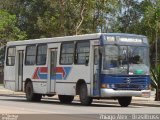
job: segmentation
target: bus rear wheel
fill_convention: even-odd
[[[26,95],[27,102],[28,101],[41,101],[42,95],[41,94],[37,94],[33,92],[33,87],[32,82],[28,82],[26,85],[25,89]]]
[[[91,105],[92,101],[92,98],[88,96],[88,94],[87,85],[84,83],[82,83],[80,87],[80,95],[79,93],[80,100],[82,105]]]
[[[120,97],[119,96],[118,101],[121,106],[122,107],[126,107],[131,103],[132,97]]]
[[[75,96],[67,95],[58,95],[59,99],[61,103],[71,103],[73,101],[74,97]]]

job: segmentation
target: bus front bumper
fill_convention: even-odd
[[[128,96],[143,97],[150,97],[150,90],[143,90],[139,91],[127,90],[120,90],[106,89],[101,89],[101,97],[123,97]]]

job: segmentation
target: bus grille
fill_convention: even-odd
[[[118,83],[114,85],[114,89],[117,90],[137,90],[137,91],[146,89],[147,85],[147,80],[144,76],[144,78],[132,77],[128,77],[130,78],[123,78],[122,83]]]

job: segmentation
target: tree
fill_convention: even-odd
[[[116,24],[118,21],[118,31],[125,33],[137,33],[139,32],[139,28],[138,27],[140,22],[143,15],[141,10],[140,8],[141,2],[138,1],[140,0],[119,0],[119,11],[117,11],[116,20]]]
[[[160,4],[160,0],[152,1],[146,0],[151,3],[150,4],[150,5],[146,7],[145,13],[144,15],[145,23],[148,27],[148,29],[146,29],[148,37],[151,39],[150,45],[151,43],[151,53],[152,57],[150,58],[156,58],[154,59],[155,60],[151,59],[153,63],[154,62],[155,63],[155,67],[157,67],[158,51],[158,39],[160,39],[160,6],[159,8]]]
[[[5,11],[1,10],[0,11],[0,46],[7,44],[5,43],[9,41],[20,40],[24,39],[26,36],[25,32],[19,31],[21,30],[17,27],[16,26],[16,16],[14,15],[12,15]]]
[[[106,26],[106,18],[105,16],[110,12],[116,8],[116,7],[113,8],[117,2],[110,0],[56,0],[15,0],[9,1],[11,0],[7,0],[3,1],[0,1],[0,8],[12,14],[15,14],[17,19],[17,27],[21,30],[26,32],[28,39],[38,38],[45,37],[53,37],[58,36],[73,35],[78,34],[91,33],[96,32],[97,26],[100,26],[101,28]]]
[[[158,65],[157,68],[153,69],[151,69],[152,80],[151,83],[152,87],[156,89],[156,94],[155,99],[156,101],[160,101],[160,65]]]

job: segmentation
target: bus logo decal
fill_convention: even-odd
[[[32,78],[35,79],[47,79],[48,77],[48,68],[46,67],[37,67],[34,73]]]
[[[69,74],[70,74],[71,68],[72,67],[57,67],[53,69],[54,74],[55,72],[55,76],[53,75],[51,76],[51,80],[66,80]],[[33,79],[48,79],[48,67],[37,67],[34,72],[32,78]]]
[[[56,67],[55,71],[56,75],[56,80],[66,80],[71,70],[71,67]],[[51,78],[52,80],[52,75]],[[55,78],[55,77],[54,76],[54,78]],[[54,80],[54,79],[53,78],[53,80]]]
[[[35,69],[37,70],[35,70],[33,75],[32,78],[33,79],[39,79],[37,72],[38,72],[38,68]]]

